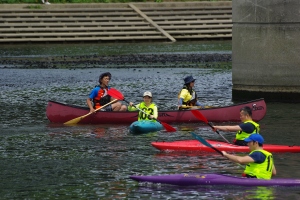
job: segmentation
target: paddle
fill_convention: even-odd
[[[192,136],[204,145],[211,148],[223,156],[223,153],[221,151],[214,147],[210,144],[204,139],[198,135],[197,136],[194,132],[190,132]]]
[[[208,125],[213,129],[214,129],[213,127],[208,121],[202,114],[200,111],[196,110],[191,110],[192,114],[200,120],[204,122]],[[216,130],[217,134],[219,134],[226,142],[230,144],[230,142],[222,135]]]
[[[203,138],[193,132],[190,132],[192,136],[204,145],[211,148],[223,156],[224,156],[222,152],[218,149],[214,147],[210,144]],[[245,167],[238,163],[235,164],[239,165],[241,168],[245,168]]]
[[[119,100],[122,100],[128,103],[128,104],[130,103],[126,100],[125,99],[122,93],[119,91],[113,88],[110,88],[108,91],[108,95],[109,95]],[[161,123],[168,133],[169,132],[174,132],[177,130],[168,124],[163,122],[162,122],[157,119],[153,119],[160,123]],[[150,115],[148,114],[142,110],[133,105],[135,108],[147,115]]]
[[[76,124],[84,118],[90,115],[91,114],[93,114],[93,112],[91,112],[87,114],[73,119],[68,121],[63,124],[67,125]],[[101,109],[117,101],[117,99],[114,100],[96,109],[95,108],[95,112],[96,112]]]
[[[212,108],[212,106],[190,106],[182,105],[181,108],[190,108],[203,109]]]

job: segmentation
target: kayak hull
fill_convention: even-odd
[[[130,178],[136,181],[141,182],[148,182],[153,183],[168,184],[182,186],[205,185],[227,185],[250,186],[300,186],[300,179],[293,179],[275,178],[270,180],[266,180],[250,178],[236,177],[227,175],[213,174],[173,174],[169,175],[165,175],[143,176],[130,176]]]
[[[133,122],[130,126],[130,132],[134,134],[142,134],[151,132],[155,132],[163,129],[163,126],[158,122],[143,120],[139,121],[137,121]]]
[[[151,145],[156,148],[162,151],[193,151],[212,152],[216,153],[213,149],[204,145],[197,140],[181,140],[183,141],[163,142],[152,142]],[[208,140],[206,141],[214,147],[221,151],[236,152],[249,152],[249,150],[248,146],[239,146],[219,141]],[[271,144],[264,144],[262,149],[269,151],[269,152],[286,153],[299,153],[300,151],[300,146],[275,145]]]
[[[256,100],[228,106],[211,108],[201,109],[201,113],[206,117],[208,121],[213,122],[240,122],[239,112],[241,108],[245,106],[249,106],[252,110],[253,121],[259,121],[263,119],[266,114],[266,104],[263,98]],[[50,122],[55,123],[64,123],[75,118],[85,115],[89,112],[89,108],[80,106],[71,105],[60,103],[53,101],[49,101],[46,110],[46,115]],[[138,117],[138,111],[130,112],[125,112],[101,111],[94,114],[92,114],[82,119],[79,123],[84,124],[130,124],[134,122]],[[158,119],[163,122],[168,123],[200,123],[199,119],[192,114],[190,110],[174,110],[170,111],[158,111]]]

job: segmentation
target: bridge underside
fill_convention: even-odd
[[[268,101],[295,102],[300,102],[300,58],[299,54],[300,50],[300,17],[299,13],[300,1],[296,0],[283,1],[281,0],[265,1],[249,0],[233,0],[233,27],[232,50],[232,58],[233,64],[232,68],[233,92],[233,99],[243,99],[264,98]]]

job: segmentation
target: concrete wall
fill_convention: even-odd
[[[18,4],[0,4],[0,43],[31,43],[35,42],[39,43],[76,42],[106,42],[131,41],[135,42],[140,41],[153,41],[170,42],[189,40],[226,39],[232,39],[232,1],[212,2],[203,1],[199,2],[193,2],[145,3],[126,3],[116,4],[112,3],[108,4],[104,3],[82,4],[57,4],[53,3],[50,5]]]
[[[300,0],[232,0],[233,24],[232,48],[233,70],[233,99],[245,99],[262,97],[269,101],[294,102],[300,102]]]

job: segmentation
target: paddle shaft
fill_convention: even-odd
[[[195,139],[196,139],[201,143],[206,146],[211,148],[223,156],[224,156],[222,152],[218,149],[214,147],[210,144],[203,138],[193,132],[190,132]],[[245,167],[238,163],[236,163],[237,165],[244,169]]]
[[[226,142],[230,144],[230,143],[223,135],[218,132],[218,130],[216,130],[216,133],[220,135]],[[208,122],[207,124],[214,130],[214,129],[211,123]]]
[[[198,110],[191,110],[192,113],[195,117],[204,122],[208,125],[214,130],[215,130],[211,124],[212,123],[209,123],[207,119],[206,119],[204,115],[202,115],[202,113]],[[217,134],[219,134],[226,142],[230,144],[231,143],[216,130]]]
[[[76,124],[81,120],[86,117],[89,116],[89,115],[94,113],[94,112],[90,112],[80,117],[75,118],[64,123],[65,125]],[[119,100],[117,99],[114,100],[96,109],[95,108],[95,113],[96,112],[101,109]]]
[[[183,105],[180,107],[185,108],[205,108],[202,106],[187,106]]]
[[[181,108],[186,109],[190,108],[194,108],[201,109],[202,108],[203,109],[214,108],[214,106],[195,106],[181,105]],[[176,105],[175,103],[174,105],[178,107],[177,103]]]
[[[113,99],[115,100],[111,101],[108,103],[96,109],[95,108],[95,112],[96,112],[105,107],[111,104],[116,102],[117,101],[119,100],[117,99]]]
[[[196,134],[192,132],[191,131],[192,136],[204,145],[211,148],[223,156],[224,156],[222,152],[216,148],[214,147],[210,144],[203,138]]]

